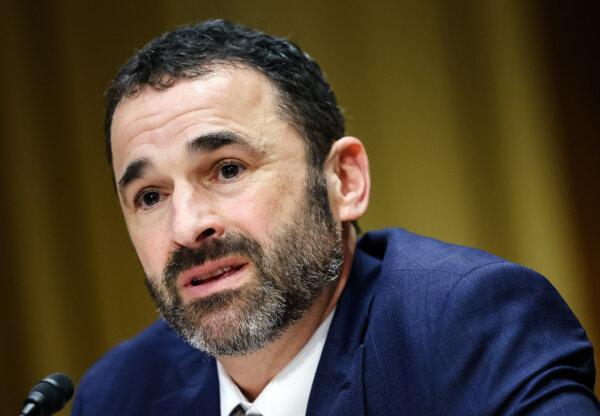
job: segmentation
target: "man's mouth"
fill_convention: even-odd
[[[241,258],[225,258],[207,262],[201,265],[187,270],[181,273],[178,279],[178,284],[181,296],[186,301],[190,301],[196,298],[201,298],[225,290],[237,288],[242,285],[245,279],[246,275],[245,271],[248,265],[248,260]]]
[[[193,286],[197,286],[207,282],[225,277],[226,275],[234,273],[242,268],[245,265],[240,265],[236,266],[227,266],[223,267],[205,275],[201,276],[196,276],[191,279],[189,285]]]

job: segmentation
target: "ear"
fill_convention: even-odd
[[[354,137],[344,137],[334,142],[324,166],[324,170],[328,185],[331,207],[335,217],[341,221],[354,221],[363,215],[368,206],[370,186],[370,178],[366,151],[360,140]]]

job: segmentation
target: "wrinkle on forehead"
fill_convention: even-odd
[[[129,136],[139,134],[139,130],[151,130],[167,123],[190,111],[191,107],[196,107],[197,111],[209,111],[221,106],[230,108],[232,113],[239,113],[243,110],[256,109],[264,107],[273,109],[276,116],[277,105],[273,100],[276,96],[275,90],[270,81],[256,70],[245,69],[232,70],[224,69],[205,76],[188,80],[183,80],[166,90],[159,90],[149,87],[142,89],[139,94],[124,99],[116,108],[113,124],[115,131],[121,130],[123,124],[125,136]],[[169,92],[176,92],[179,100],[173,105]],[[202,95],[193,94],[195,91]],[[200,85],[196,81],[203,81]]]
[[[115,160],[115,167],[119,164],[117,159],[127,153],[128,148],[178,136],[187,129],[193,127],[195,120],[201,120],[201,124],[227,125],[234,129],[237,123],[241,129],[246,128],[257,133],[255,138],[260,138],[260,132],[263,126],[274,121],[280,124],[288,124],[280,115],[276,90],[272,83],[262,74],[255,69],[221,68],[199,78],[181,81],[166,90],[158,90],[148,87],[133,96],[125,98],[117,107],[113,120],[113,153]]]

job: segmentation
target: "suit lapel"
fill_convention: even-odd
[[[363,367],[365,348],[362,343],[368,323],[369,310],[374,288],[380,269],[380,261],[361,250],[359,245],[354,258],[352,271],[343,293],[337,305],[335,313],[320,360],[312,387],[307,410],[306,416],[339,415],[350,415],[355,416],[365,414],[364,386],[363,381]]]

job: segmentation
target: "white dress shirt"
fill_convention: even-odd
[[[335,309],[328,316],[322,323],[304,347],[265,387],[253,403],[248,401],[235,383],[231,379],[222,365],[217,360],[217,368],[218,372],[221,416],[229,416],[232,410],[241,403],[248,415],[277,416],[301,416],[305,415],[311,388]]]

